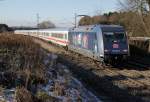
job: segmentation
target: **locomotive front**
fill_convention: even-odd
[[[108,26],[110,27],[102,27],[103,38],[104,44],[104,59],[106,62],[110,61],[108,62],[120,61],[118,62],[123,61],[127,61],[127,59],[129,55],[129,47],[127,38],[124,28],[120,26],[116,26],[112,27]]]

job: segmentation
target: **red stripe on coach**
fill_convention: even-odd
[[[53,40],[57,41],[55,42],[60,42],[66,44],[68,44],[68,41],[57,40],[57,39],[50,37],[48,37],[48,39]]]

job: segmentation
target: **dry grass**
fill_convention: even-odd
[[[33,102],[33,97],[31,93],[27,90],[24,88],[17,88],[16,90],[16,94],[15,92],[17,102]]]
[[[44,56],[43,51],[38,44],[35,44],[30,37],[23,36],[23,35],[5,34],[1,34],[0,37],[0,71],[5,73],[6,74],[8,75],[3,76],[9,79],[8,83],[12,81],[13,85],[16,80],[21,78],[21,79],[23,83],[20,84],[24,85],[27,89],[28,88],[34,83],[38,81],[36,80],[44,80],[45,75],[44,74],[45,69],[44,68],[43,60]],[[7,83],[7,81],[0,78],[1,82],[3,81]],[[4,84],[2,83],[0,83],[0,84]]]

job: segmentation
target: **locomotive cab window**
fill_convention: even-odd
[[[124,40],[125,38],[125,34],[121,32],[115,32],[114,35],[116,39],[120,40]]]
[[[124,41],[125,39],[125,33],[123,32],[104,32],[104,37],[105,41],[114,41],[115,40],[120,41]]]

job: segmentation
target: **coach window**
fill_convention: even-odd
[[[54,34],[52,32],[51,36],[54,37]]]
[[[47,36],[49,36],[48,32],[47,34],[46,32]]]
[[[62,34],[58,34],[58,38],[59,38],[63,39],[64,37],[64,35]]]

